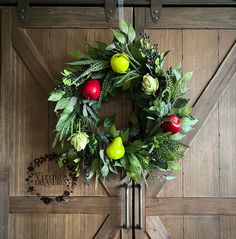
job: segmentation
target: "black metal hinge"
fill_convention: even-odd
[[[105,15],[108,22],[109,20],[109,22],[113,20],[115,16],[117,3],[117,0],[105,0]]]
[[[17,0],[17,14],[20,21],[24,22],[27,18],[29,10],[29,0]]]
[[[150,10],[153,22],[156,23],[159,21],[161,13],[162,7],[162,0],[151,0],[151,5]]]

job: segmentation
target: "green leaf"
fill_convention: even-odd
[[[56,125],[56,130],[59,131],[61,127],[66,121],[69,117],[69,115],[67,114],[61,114],[61,115]]]
[[[111,135],[115,138],[116,136],[117,131],[116,128],[115,124],[113,124],[110,130]]]
[[[115,49],[116,47],[114,43],[112,43],[106,47],[106,50],[110,51],[111,50]]]
[[[186,107],[181,109],[180,108],[179,115],[181,117],[183,117],[188,115],[192,112],[192,108],[190,107]]]
[[[132,42],[135,40],[136,34],[134,29],[130,23],[130,25],[128,31],[128,39],[131,43]]]
[[[181,108],[185,107],[189,100],[190,99],[182,98],[177,98],[173,104],[173,106],[172,104],[173,108]]]
[[[80,158],[76,158],[72,161],[77,164],[82,160]]]
[[[178,171],[182,168],[181,167],[179,163],[179,162],[172,161],[168,161],[167,163],[168,165],[168,169],[172,169]]]
[[[78,58],[82,58],[86,57],[87,59],[87,56],[86,56],[82,53],[79,51],[72,51],[70,54],[70,55],[75,57]]]
[[[173,69],[172,72],[173,76],[175,77],[176,81],[179,81],[181,79],[181,75],[177,70]]]
[[[155,61],[155,65],[158,66],[160,61],[158,57],[157,57]]]
[[[123,167],[121,163],[120,163],[116,160],[113,166],[116,167]]]
[[[129,135],[129,129],[126,130],[121,132],[120,137],[122,138],[122,142],[124,143],[128,141]]]
[[[71,97],[69,102],[65,109],[64,108],[63,114],[68,114],[72,113],[73,109],[74,111],[74,106],[76,105],[77,101],[77,97],[73,96],[75,97]]]
[[[109,172],[109,168],[107,164],[104,164],[101,169],[101,172],[104,177],[106,177],[107,176]]]
[[[198,121],[197,119],[191,118],[189,116],[185,116],[187,117],[184,117],[180,119],[182,124],[181,125],[181,131],[187,133],[185,132],[189,132],[193,130],[192,126],[196,124]]]
[[[126,43],[126,39],[124,35],[120,32],[116,30],[112,29],[112,31],[114,35],[114,36],[121,44],[125,44]]]
[[[57,103],[54,110],[56,112],[58,110],[60,110],[66,108],[69,102],[70,98],[71,97],[66,97],[68,98],[61,98]]]
[[[110,128],[111,128],[114,123],[114,116],[109,116],[111,117],[106,117],[104,120],[103,124],[104,128],[107,128],[105,129]]]
[[[89,180],[90,180],[97,171],[99,171],[100,167],[100,160],[98,159],[94,159],[92,162],[92,163],[87,175],[86,174],[86,179]]]
[[[182,125],[181,128],[181,133],[184,133],[182,132],[186,133],[191,131],[194,129],[189,125]]]
[[[61,156],[58,160],[58,164],[61,169],[65,164],[66,162],[65,156],[63,155],[62,155]]]
[[[127,34],[129,29],[127,23],[123,20],[121,20],[119,24],[119,27],[122,32],[126,34]]]
[[[193,72],[188,72],[184,74],[182,78],[183,83],[184,82],[188,81],[192,78]]]
[[[86,117],[88,116],[87,107],[85,103],[83,106],[83,116]]]
[[[137,152],[144,146],[144,142],[141,141],[141,140],[137,140],[135,141],[132,143],[130,143],[127,147],[126,145],[125,151],[126,149],[126,153],[132,153]]]
[[[99,153],[100,158],[104,161],[105,157],[105,155],[104,150],[100,150]]]
[[[71,148],[68,152],[67,156],[68,158],[68,160],[75,160],[73,159],[77,158],[78,155],[76,150],[72,149]]]
[[[120,164],[121,162],[122,167],[128,171],[129,171],[129,167],[130,167],[128,158],[125,156],[120,159]]]
[[[49,98],[48,97],[48,101],[55,101],[53,102],[60,100],[63,96],[65,93],[64,91],[55,91],[57,92],[52,92]]]
[[[180,140],[184,137],[186,136],[184,135],[181,134],[181,133],[177,133],[172,135],[169,137],[173,140],[179,141]]]
[[[130,117],[130,122],[134,125],[132,126],[136,126],[138,123],[138,119],[135,113],[133,111]]]
[[[181,121],[182,125],[191,125],[191,126],[195,125],[198,121],[197,119],[186,117],[182,118],[181,117]]]
[[[167,175],[163,177],[168,181],[171,181],[175,179],[176,177],[175,176]]]
[[[136,181],[138,181],[139,180],[141,176],[143,171],[142,166],[140,162],[136,156],[135,154],[128,154],[129,163],[130,165],[130,169],[131,177]]]

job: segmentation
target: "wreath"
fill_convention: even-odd
[[[100,177],[108,178],[113,175],[120,179],[129,178],[137,182],[152,174],[153,170],[157,168],[163,171],[180,170],[180,163],[187,146],[180,142],[186,133],[193,130],[192,126],[198,121],[190,115],[193,108],[186,106],[189,100],[183,96],[188,90],[186,83],[192,76],[192,71],[183,75],[181,64],[175,68],[164,69],[165,58],[170,51],[160,52],[157,44],[153,44],[148,35],[142,31],[137,41],[135,30],[124,21],[120,21],[119,30],[112,29],[114,39],[110,46],[103,42],[97,42],[97,47],[88,46],[87,54],[76,51],[71,54],[78,59],[68,64],[62,73],[63,76],[47,100],[57,102],[54,110],[58,118],[56,126],[56,134],[53,146],[58,145],[60,154],[58,161],[59,166],[69,168],[74,176],[78,178],[82,171],[87,182],[94,176],[97,182]],[[133,108],[127,128],[117,129],[115,122],[115,116],[100,117],[102,103],[113,97],[118,97],[122,90],[126,92],[132,102]]]

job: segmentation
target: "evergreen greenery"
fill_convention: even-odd
[[[97,47],[89,46],[86,55],[76,51],[71,54],[78,59],[68,64],[62,75],[62,79],[49,97],[49,101],[56,102],[55,111],[58,117],[54,146],[59,144],[61,154],[58,161],[60,167],[67,166],[77,178],[81,170],[85,171],[85,176],[88,181],[93,177],[98,180],[100,176],[105,177],[115,176],[120,178],[129,177],[137,182],[151,174],[154,169],[167,170],[180,170],[179,163],[187,146],[180,142],[186,133],[193,130],[192,126],[198,122],[190,114],[192,109],[187,105],[189,100],[183,96],[188,90],[186,83],[192,76],[191,72],[183,74],[181,65],[174,68],[165,69],[164,65],[165,59],[169,51],[160,52],[157,45],[152,43],[148,35],[144,33],[136,40],[136,34],[132,26],[122,21],[120,25],[120,31],[112,30],[114,37],[113,42],[109,45],[102,42],[97,42]],[[114,117],[100,118],[101,104],[122,91],[127,91],[133,103],[133,111],[130,117],[130,122],[128,128],[117,129]],[[99,99],[95,101],[84,99],[81,93],[81,89],[88,79],[98,79],[102,85]],[[122,139],[125,149],[125,155],[117,160],[110,160],[106,154],[106,148],[118,135]],[[110,59],[117,53],[125,55],[129,61],[129,69],[124,73],[117,73],[112,70],[110,64]],[[168,121],[168,116],[173,114],[178,116],[182,122],[181,131],[175,134],[163,132],[162,127],[163,122]],[[77,134],[82,138],[88,137],[88,143],[84,142],[85,148],[79,151],[73,146],[70,139]],[[146,84],[147,88],[142,84],[146,76],[147,80],[157,81],[154,86]]]

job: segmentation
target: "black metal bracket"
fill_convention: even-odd
[[[151,5],[150,10],[153,22],[156,23],[159,21],[161,13],[162,7],[162,0],[151,0]]]
[[[105,15],[108,22],[110,22],[114,19],[116,11],[117,4],[117,0],[105,0]]]
[[[28,15],[29,9],[29,0],[17,0],[17,14],[20,21],[23,22],[25,21]]]

